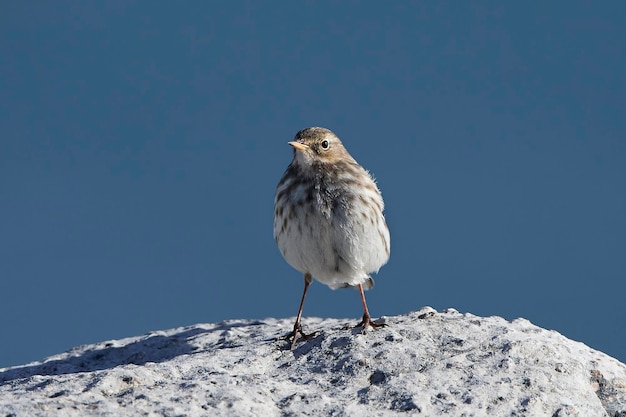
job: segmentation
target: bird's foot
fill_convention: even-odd
[[[314,332],[307,334],[303,331],[300,323],[295,323],[293,331],[283,337],[283,340],[291,341],[290,349],[293,350],[298,339],[300,335],[305,341],[317,335],[317,332]]]
[[[384,323],[376,323],[372,321],[370,316],[366,314],[365,314],[362,319],[355,327],[356,328],[362,328],[363,331],[367,331],[365,330],[369,327],[375,328],[384,327],[388,326]]]

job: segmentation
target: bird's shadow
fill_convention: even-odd
[[[283,336],[284,345],[283,349],[292,351],[295,359],[309,354],[312,350],[319,349],[326,340],[331,339],[329,346],[331,348],[344,348],[349,345],[354,340],[354,336],[368,333],[369,332],[377,331],[377,329],[369,328],[365,329],[355,322],[353,323],[348,322],[334,329],[327,331],[323,330],[310,332],[311,337],[306,339],[301,339],[297,341],[295,346],[291,350],[291,341],[285,341]],[[379,319],[374,322],[381,325],[381,329],[387,326],[384,319]]]
[[[151,362],[157,363],[166,361],[181,355],[190,354],[198,351],[199,347],[189,341],[201,334],[216,332],[224,332],[235,327],[250,326],[258,323],[232,323],[209,329],[194,327],[182,331],[178,333],[166,336],[158,334],[147,336],[137,341],[121,346],[116,346],[111,342],[96,346],[92,349],[83,351],[75,356],[71,356],[61,359],[54,359],[39,363],[10,368],[0,373],[0,384],[18,379],[27,378],[37,375],[46,376],[70,374],[110,369],[120,366],[132,364],[141,365]]]

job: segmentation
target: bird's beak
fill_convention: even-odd
[[[288,142],[291,146],[297,150],[301,150],[299,151],[305,150],[309,148],[310,147],[306,145],[296,141],[290,141],[292,142]]]

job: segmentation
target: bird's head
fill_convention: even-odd
[[[341,161],[354,161],[343,145],[339,138],[333,132],[328,129],[319,127],[311,127],[300,130],[289,144],[294,148],[294,159],[302,163],[308,164],[319,163],[335,163]]]

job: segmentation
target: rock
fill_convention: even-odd
[[[542,329],[523,319],[510,322],[498,317],[483,318],[448,309],[440,313],[428,307],[402,316],[384,318],[388,326],[363,333],[350,327],[358,322],[334,319],[303,318],[305,331],[319,331],[315,337],[299,342],[292,352],[280,337],[291,330],[294,319],[237,320],[151,333],[143,336],[79,347],[41,362],[0,370],[0,416],[140,416],[300,416],[341,415],[394,416],[400,414],[436,416],[441,415],[472,416],[626,416],[626,366],[610,357],[552,331]]]

